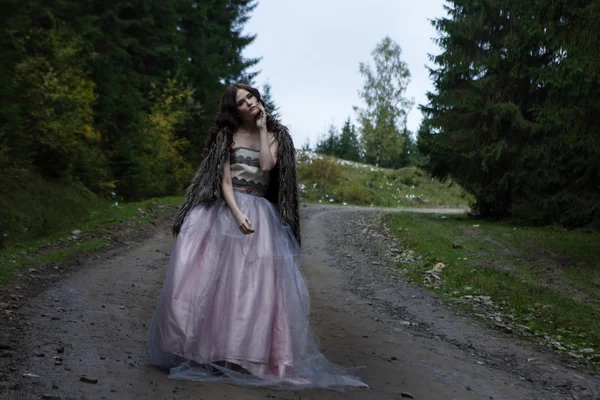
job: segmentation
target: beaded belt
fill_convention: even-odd
[[[250,186],[242,186],[234,185],[233,188],[234,190],[252,195],[256,196],[263,197],[265,196],[265,192]]]

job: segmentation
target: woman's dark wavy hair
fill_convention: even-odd
[[[209,138],[204,149],[205,155],[210,149],[214,143],[218,134],[221,130],[225,129],[228,139],[228,144],[230,148],[234,146],[233,133],[236,132],[242,123],[242,119],[239,113],[236,100],[238,89],[244,89],[253,94],[264,107],[264,104],[261,98],[259,91],[255,88],[246,84],[240,83],[236,83],[229,86],[222,97],[220,104],[220,110],[216,116],[215,122],[211,128]],[[276,120],[267,114],[267,130],[271,132]]]

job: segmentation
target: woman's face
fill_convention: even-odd
[[[258,104],[258,99],[250,92],[244,89],[237,89],[236,100],[237,108],[239,113],[243,120],[248,121],[254,121],[260,111]]]

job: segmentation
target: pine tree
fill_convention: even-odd
[[[272,96],[271,89],[271,85],[267,83],[267,84],[263,85],[262,93],[261,94],[261,98],[265,106],[267,113],[271,116],[277,119],[282,118],[279,112],[279,108],[274,102]]]
[[[425,168],[438,178],[451,177],[476,196],[475,208],[483,215],[512,216],[543,224],[559,222],[573,227],[592,222],[600,223],[600,210],[597,206],[600,170],[600,129],[594,115],[598,115],[600,78],[597,67],[600,47],[597,41],[588,38],[600,36],[597,21],[600,14],[597,2],[568,1],[559,3],[546,0],[537,2],[456,0],[449,3],[448,17],[433,21],[440,34],[438,41],[444,52],[432,59],[438,65],[431,72],[436,91],[428,94],[429,103],[421,108],[426,117],[419,135],[419,147],[427,157]]]
[[[309,138],[307,137],[301,149],[304,151],[312,151]]]
[[[340,147],[340,136],[338,130],[335,125],[331,124],[328,129],[326,134],[322,136],[316,144],[315,151],[321,153],[332,156],[338,156]]]
[[[184,75],[194,89],[194,98],[202,107],[202,114],[189,120],[180,135],[191,142],[188,157],[192,163],[198,163],[210,127],[219,108],[220,100],[227,85],[237,82],[251,83],[258,72],[252,72],[248,70],[258,63],[259,59],[245,59],[242,54],[243,49],[253,42],[256,36],[243,34],[243,28],[251,12],[256,6],[255,0],[208,0],[200,2],[193,0],[181,0],[181,6],[179,10],[181,17],[179,28],[184,37],[184,42],[182,46],[186,61]]]
[[[360,145],[357,137],[355,127],[351,122],[349,117],[345,122],[342,128],[340,138],[340,143],[339,147],[338,156],[343,159],[353,161],[360,161]]]

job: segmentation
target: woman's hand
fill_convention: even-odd
[[[257,106],[259,107],[260,111],[257,115],[257,121],[256,119],[257,127],[261,130],[265,130],[266,132],[266,112],[263,105],[259,102]]]
[[[234,214],[234,216],[238,224],[240,231],[245,234],[250,234],[255,232],[250,221],[247,216],[243,213],[241,212],[237,212],[239,213]]]

